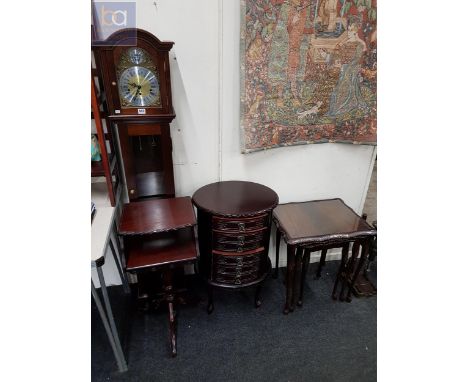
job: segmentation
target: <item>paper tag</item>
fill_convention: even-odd
[[[120,110],[115,110],[115,114],[120,114]]]
[[[146,109],[138,109],[138,114],[146,114]]]

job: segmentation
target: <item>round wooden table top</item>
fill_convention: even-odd
[[[212,214],[227,216],[248,216],[271,210],[277,206],[278,202],[278,196],[275,191],[263,185],[254,182],[238,181],[224,181],[206,185],[197,190],[192,197],[192,201],[196,207]]]

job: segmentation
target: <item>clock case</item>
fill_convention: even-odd
[[[101,73],[105,94],[109,108],[109,120],[116,125],[119,137],[120,148],[123,162],[128,195],[130,201],[135,201],[142,198],[153,197],[175,197],[174,186],[172,151],[172,142],[170,134],[170,122],[176,117],[173,109],[170,76],[169,52],[174,42],[163,42],[149,32],[139,29],[124,29],[114,33],[103,43],[93,43],[93,48]],[[144,49],[157,68],[158,72],[161,102],[161,107],[150,106],[144,107],[121,107],[117,74],[117,67],[122,55],[132,47],[138,47]],[[138,114],[141,109],[145,109],[145,114]]]

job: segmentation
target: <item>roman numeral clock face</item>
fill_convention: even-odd
[[[137,107],[161,107],[161,102],[160,89],[157,68],[143,49],[139,48],[129,48],[122,56],[117,69],[120,99],[122,108]]]
[[[120,83],[120,90],[121,96],[126,102],[132,106],[137,106],[142,107],[154,105],[159,93],[159,85],[157,80],[155,74],[148,69],[140,66],[135,66],[127,69],[122,73],[119,83]]]

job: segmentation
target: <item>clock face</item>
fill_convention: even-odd
[[[130,108],[155,107],[159,108],[162,106],[161,101],[159,74],[158,68],[152,58],[147,51],[140,47],[135,46],[127,49],[121,52],[118,64],[116,70],[121,108],[125,109]]]
[[[128,107],[142,107],[155,106],[160,104],[160,90],[157,76],[150,70],[142,66],[132,66],[123,71],[120,77],[119,84],[119,91],[122,104]]]

